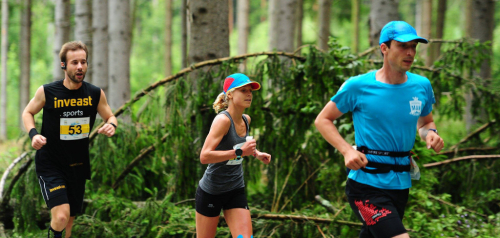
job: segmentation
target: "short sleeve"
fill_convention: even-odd
[[[432,104],[433,104],[436,102],[433,89],[429,81],[427,80],[425,84],[425,90],[427,94],[427,101],[422,111],[421,116],[426,116],[430,113],[432,112],[433,108]]]
[[[349,111],[353,111],[355,107],[356,103],[355,101],[356,99],[355,93],[354,80],[350,79],[345,82],[342,85],[337,92],[331,99],[331,101],[335,103],[340,112],[345,113]]]

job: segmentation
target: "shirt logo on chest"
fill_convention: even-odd
[[[418,97],[413,97],[413,100],[411,101],[409,101],[411,111],[410,114],[414,116],[419,116],[421,115],[422,103],[422,102],[418,100]]]

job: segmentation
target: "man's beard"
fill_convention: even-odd
[[[83,82],[83,81],[85,77],[85,73],[83,73],[83,76],[80,82],[76,77],[76,73],[72,75],[68,74],[69,79],[73,82],[75,83],[79,83]]]

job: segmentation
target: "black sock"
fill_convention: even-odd
[[[54,238],[62,238],[62,236],[64,229],[61,231],[56,231],[50,226],[49,225],[48,237],[51,238],[51,231],[54,236]]]

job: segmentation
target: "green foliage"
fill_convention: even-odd
[[[122,120],[115,137],[97,136],[91,147],[92,180],[87,183],[87,196],[91,201],[85,210],[85,215],[77,218],[73,236],[82,237],[97,234],[107,237],[195,237],[194,203],[180,202],[194,197],[197,185],[206,167],[199,162],[199,154],[215,114],[210,105],[221,91],[223,81],[226,76],[237,71],[240,62],[226,61],[219,65],[200,70],[170,83],[163,89],[149,93],[124,113],[128,121]],[[253,105],[245,111],[252,119],[250,134],[256,138],[259,150],[271,153],[273,157],[272,163],[266,166],[252,157],[244,159],[245,181],[252,213],[280,213],[333,219],[333,215],[314,201],[314,196],[318,194],[329,200],[339,212],[335,219],[358,222],[345,198],[344,191],[346,175],[342,156],[318,134],[312,123],[330,98],[349,77],[377,68],[377,64],[365,58],[359,58],[332,38],[329,51],[323,53],[310,46],[304,60],[277,57],[260,57],[245,73],[263,85],[262,90],[254,92]],[[414,183],[404,222],[417,237],[454,236],[494,236],[498,230],[498,181],[496,172],[499,168],[492,160],[480,161],[465,161],[428,169],[421,167],[422,179]],[[464,106],[460,98],[465,87],[462,76],[467,68],[475,66],[475,58],[460,58],[466,52],[481,52],[485,45],[462,41],[445,50],[443,57],[434,65],[439,71],[414,70],[427,76],[433,83],[437,97],[441,91],[449,91],[451,99],[436,106],[436,113],[443,117],[454,117],[456,108]],[[254,219],[254,232],[255,236],[290,237],[320,237],[321,233],[345,237],[356,237],[359,227],[334,223],[316,226],[313,222],[274,221]],[[36,229],[31,218],[42,208],[32,170],[21,178],[28,182],[16,185],[15,196],[23,196],[23,201],[31,199],[32,203],[24,203],[15,214],[16,231],[31,232]],[[414,150],[420,165],[443,160],[447,156],[435,154],[417,137]],[[354,131],[351,115],[345,115],[334,122],[349,143],[354,143]],[[112,186],[118,177],[133,160],[141,158],[114,190]],[[467,141],[466,146],[498,145],[498,139],[491,140],[487,143],[480,139]],[[469,86],[472,91],[485,95],[497,95],[486,88]],[[230,237],[229,229],[222,222],[217,237]],[[486,219],[469,213],[465,219],[465,207],[490,216]],[[492,115],[497,115],[497,108],[489,104],[481,104]],[[154,145],[154,151],[142,156],[146,148]],[[491,130],[489,136],[497,139],[496,129]],[[457,203],[458,207],[447,205],[443,201]],[[160,141],[167,134],[165,141]]]

